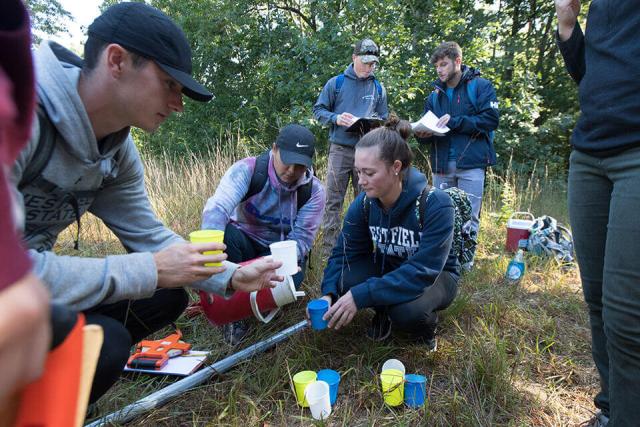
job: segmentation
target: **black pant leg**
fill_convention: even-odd
[[[225,231],[224,242],[227,247],[225,252],[228,256],[227,260],[231,262],[238,263],[255,258],[260,255],[251,239],[242,231],[232,224],[227,224]]]
[[[106,393],[109,389],[119,378],[128,359],[132,343],[131,336],[122,323],[110,317],[104,315],[87,313],[86,318],[87,324],[96,324],[102,327],[104,336],[103,344],[99,355],[90,395],[89,402],[93,403]]]
[[[90,402],[94,402],[108,390],[118,379],[130,354],[131,346],[151,334],[174,322],[182,314],[188,303],[188,295],[184,289],[159,289],[151,298],[129,301],[122,301],[112,304],[98,306],[85,312],[88,324],[97,324],[103,327],[104,335],[104,342],[100,354],[91,392]]]
[[[457,293],[457,281],[452,275],[447,272],[442,272],[431,286],[427,287],[419,297],[409,302],[394,305],[388,307],[388,313],[396,329],[418,336],[423,336],[427,338],[433,338],[438,319],[437,312],[449,306],[454,299]]]

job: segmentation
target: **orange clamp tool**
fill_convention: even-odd
[[[175,330],[177,332],[159,340],[144,340],[137,344],[135,352],[129,358],[127,364],[130,368],[139,369],[160,369],[165,366],[169,359],[183,354],[187,352],[191,349],[191,344],[180,341],[182,334],[180,330]]]

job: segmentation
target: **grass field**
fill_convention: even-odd
[[[541,175],[499,177],[489,173],[475,270],[463,277],[457,299],[441,316],[438,351],[432,354],[400,336],[385,345],[367,341],[364,331],[372,314],[362,310],[351,325],[337,332],[304,330],[274,349],[241,364],[174,401],[134,421],[130,425],[202,426],[207,425],[258,426],[323,425],[310,419],[310,412],[297,407],[289,378],[298,370],[332,368],[343,374],[338,400],[326,425],[355,426],[557,426],[574,425],[589,418],[597,379],[590,354],[588,323],[576,268],[565,273],[552,261],[528,256],[526,273],[519,285],[507,284],[503,277],[511,255],[504,252],[506,215],[515,210],[529,210],[536,215],[549,214],[566,224],[566,181]],[[236,148],[229,151],[211,153],[211,162],[194,157],[146,159],[148,190],[159,217],[182,236],[199,227],[201,208],[232,161],[248,153]],[[384,405],[377,380],[380,367],[387,358],[401,359],[409,372],[427,375],[429,399],[425,407],[414,411],[403,407],[393,409]],[[96,405],[95,415],[103,416],[169,384],[174,379],[128,374]],[[201,318],[181,318],[178,325],[194,348],[211,350],[210,363],[238,351],[223,342],[219,331]],[[81,254],[97,256],[123,251],[113,236],[93,218],[83,218]],[[291,305],[271,323],[255,329],[245,345],[253,343],[303,319],[305,300]],[[323,267],[314,252],[304,289],[310,297],[317,296]],[[72,229],[59,240],[57,251],[72,253]]]

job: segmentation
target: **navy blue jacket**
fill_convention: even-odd
[[[454,89],[451,103],[446,93],[446,85],[439,80],[434,81],[434,91],[437,96],[436,105],[432,105],[432,95],[427,97],[423,114],[430,110],[439,117],[448,114],[452,117],[447,125],[451,129],[444,137],[435,136],[418,139],[421,144],[429,143],[431,165],[435,173],[446,173],[449,156],[449,148],[451,143],[456,151],[456,168],[465,169],[484,168],[496,164],[496,155],[493,143],[489,137],[489,132],[493,131],[498,127],[499,121],[498,103],[495,91],[492,85],[488,80],[481,78],[478,70],[463,65],[461,78],[459,83]],[[476,98],[477,110],[469,98],[466,85],[473,79],[477,79],[476,86]]]
[[[591,2],[587,19],[587,28],[584,36],[579,24],[575,26],[571,37],[565,42],[559,42],[559,47],[570,75],[579,85],[579,94],[581,113],[571,139],[572,146],[577,150],[601,157],[612,155],[629,148],[640,146],[640,79],[638,73],[640,66],[640,44],[639,40],[640,10],[638,2],[628,1],[599,0]]]
[[[387,273],[379,277],[372,277],[350,288],[357,308],[390,305],[411,301],[421,295],[426,287],[431,286],[442,271],[448,271],[457,279],[459,275],[459,266],[456,256],[451,251],[453,235],[454,211],[453,203],[448,195],[440,190],[435,190],[429,197],[424,214],[424,228],[420,229],[419,221],[416,211],[416,200],[427,183],[425,175],[413,167],[406,175],[402,193],[392,208],[386,214],[377,199],[370,199],[369,219],[364,219],[364,191],[351,204],[345,217],[342,231],[325,268],[323,281],[321,286],[323,295],[343,295],[349,289],[341,289],[341,275],[344,268],[364,255],[373,257],[375,264],[380,266],[380,270]]]

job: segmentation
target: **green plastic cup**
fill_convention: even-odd
[[[224,231],[218,230],[198,230],[190,233],[189,236],[191,243],[224,243]],[[206,251],[202,254],[207,255],[211,255],[220,254],[223,252],[220,250],[213,251]],[[218,262],[219,263],[207,263],[203,264],[207,267],[216,266],[220,266],[223,264]]]
[[[316,381],[317,375],[315,371],[301,371],[294,375],[293,379],[297,402],[301,407],[310,407],[305,396],[305,390],[308,385]]]
[[[390,406],[398,406],[402,404],[404,400],[404,375],[401,371],[394,369],[388,369],[383,371],[380,375],[381,386],[384,400],[385,403]]]

